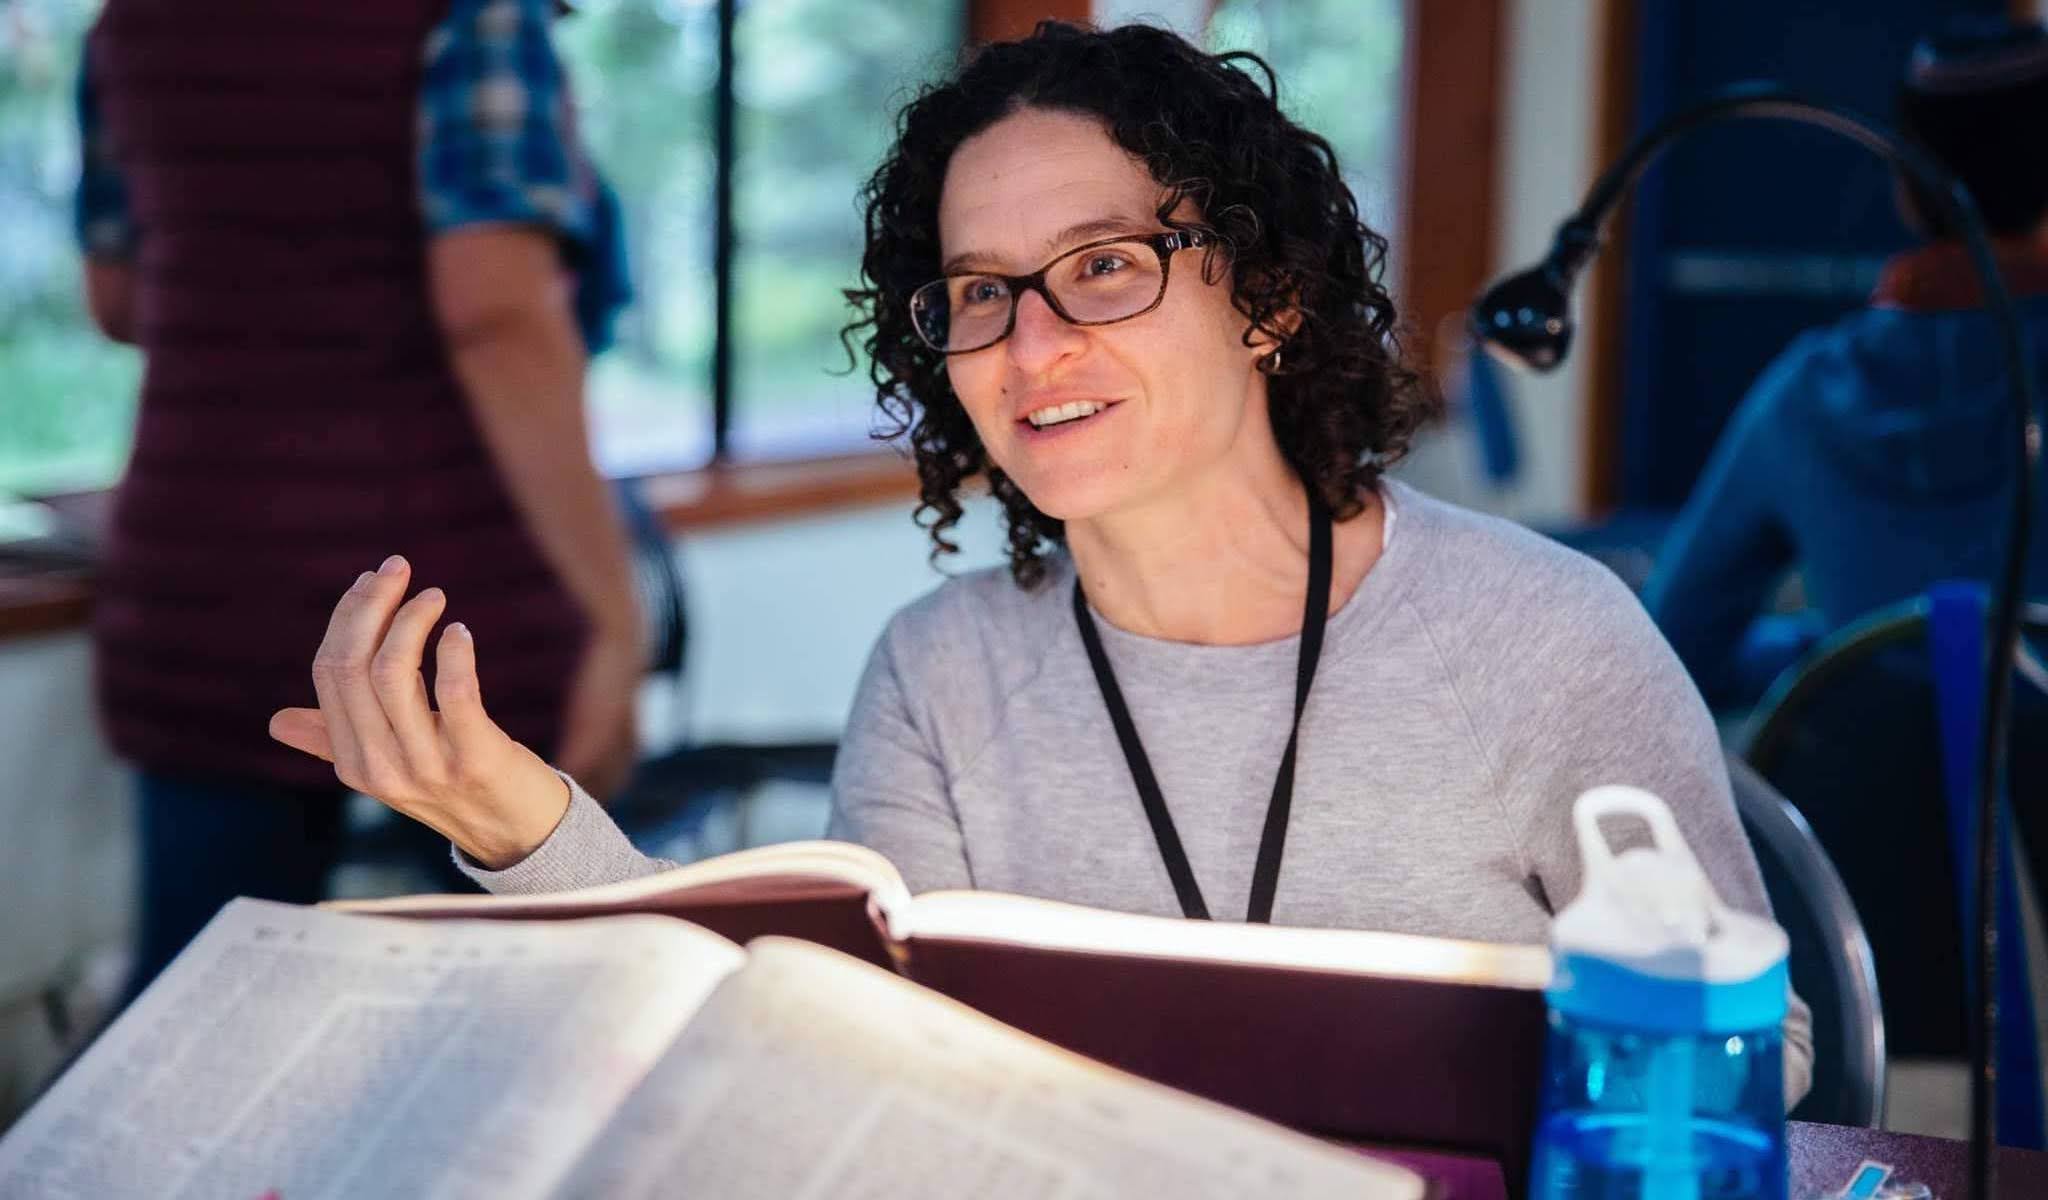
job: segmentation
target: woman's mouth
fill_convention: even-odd
[[[1034,409],[1021,418],[1020,423],[1035,432],[1046,432],[1082,423],[1113,407],[1115,403],[1089,400],[1076,400]]]

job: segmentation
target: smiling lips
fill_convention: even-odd
[[[1077,400],[1059,404],[1049,405],[1030,412],[1022,419],[1036,429],[1043,429],[1079,420],[1091,416],[1108,408],[1109,404],[1086,400]]]

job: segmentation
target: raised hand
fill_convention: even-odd
[[[446,596],[435,587],[404,600],[411,573],[405,559],[393,555],[376,572],[365,572],[337,603],[311,669],[320,707],[283,709],[272,716],[269,728],[274,739],[333,763],[339,781],[444,834],[480,865],[498,870],[524,859],[552,833],[569,803],[569,788],[548,764],[497,726],[485,712],[478,683],[473,635],[460,623],[447,626],[436,646],[437,671],[432,705],[420,670],[430,632],[446,608]]]

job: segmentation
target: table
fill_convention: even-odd
[[[1965,1200],[1968,1174],[1968,1148],[1965,1142],[1857,1127],[1792,1122],[1788,1123],[1789,1200],[1814,1200],[1839,1190],[1863,1161],[1874,1160],[1895,1167],[1894,1179],[1928,1184],[1936,1200]],[[1432,1200],[1502,1200],[1520,1193],[1520,1180],[1512,1193],[1503,1180],[1498,1163],[1466,1156],[1363,1146],[1353,1147],[1414,1169],[1431,1179],[1437,1188]],[[2048,1200],[2048,1154],[2007,1148],[2001,1150],[1997,1200]]]
[[[1870,1129],[1792,1122],[1788,1132],[1792,1200],[1825,1195],[1845,1182],[1858,1164],[1868,1158],[1896,1167],[1895,1179],[1928,1184],[1936,1200],[1964,1200],[1968,1181],[1968,1146],[1965,1142]],[[2048,1153],[2001,1148],[1998,1175],[1998,1200],[2041,1200],[2048,1197]]]

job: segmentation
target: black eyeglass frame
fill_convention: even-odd
[[[1128,234],[1105,238],[1065,250],[1033,272],[1025,275],[1009,275],[987,271],[954,272],[920,286],[911,293],[907,306],[914,331],[927,346],[945,356],[978,352],[1003,342],[1014,331],[1018,305],[1025,290],[1037,292],[1056,315],[1069,324],[1086,327],[1103,326],[1134,319],[1156,310],[1163,301],[1170,279],[1172,255],[1180,250],[1208,245],[1215,239],[1203,230],[1168,230],[1153,234]],[[1045,281],[1052,268],[1070,257],[1107,246],[1128,243],[1147,244],[1158,256],[1161,276],[1159,289],[1149,304],[1130,314],[1104,320],[1079,320],[1067,312]],[[1009,312],[1001,332],[984,343],[966,348],[950,349],[935,344],[926,333],[917,315],[918,297],[935,287],[942,287],[951,279],[967,277],[1001,280],[1009,289]]]

